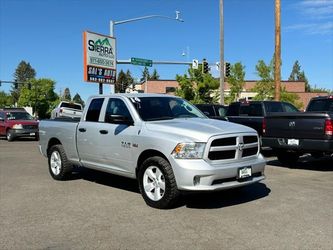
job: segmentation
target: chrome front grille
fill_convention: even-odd
[[[252,135],[244,134],[246,135],[239,134],[241,135],[236,135],[225,137],[214,137],[211,141],[209,146],[208,159],[212,161],[229,160],[233,160],[240,159],[257,155],[259,148],[258,138],[256,135]]]

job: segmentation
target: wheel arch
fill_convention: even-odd
[[[138,172],[140,168],[140,167],[145,160],[151,157],[158,156],[159,156],[165,159],[171,165],[169,161],[165,155],[161,152],[157,150],[149,149],[144,151],[143,151],[138,158],[137,165],[136,164],[136,169],[135,173],[137,177],[138,176]]]
[[[47,150],[47,154],[49,157],[50,150],[52,146],[60,144],[61,146],[62,144],[59,139],[55,138],[51,138],[48,143]]]

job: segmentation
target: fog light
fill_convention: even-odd
[[[196,186],[200,184],[200,176],[195,176],[193,180],[194,186]]]

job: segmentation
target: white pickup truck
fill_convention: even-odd
[[[194,106],[179,97],[153,94],[117,94],[113,95],[102,95],[90,97],[80,121],[68,120],[44,120],[40,122],[40,151],[48,159],[50,175],[57,180],[63,180],[71,174],[73,165],[81,166],[137,179],[142,196],[148,205],[157,208],[166,208],[172,206],[182,191],[212,191],[239,187],[255,183],[264,179],[265,161],[259,151],[259,144],[257,132],[249,127],[228,122],[209,119]]]
[[[81,117],[83,108],[82,109],[82,105],[78,103],[74,103],[66,101],[61,101],[56,108],[52,110],[51,115],[51,119],[54,119],[58,117],[64,117],[77,118]]]

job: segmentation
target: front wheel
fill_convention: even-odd
[[[14,138],[11,130],[9,129],[8,131],[7,129],[6,136],[7,141],[13,141]]]
[[[49,169],[50,174],[54,180],[63,180],[67,179],[70,175],[72,171],[73,167],[69,160],[68,160],[63,147],[60,143],[51,147],[49,151],[48,157]]]
[[[139,185],[140,191],[146,203],[151,207],[163,209],[171,207],[175,202],[179,195],[176,182],[171,166],[168,161],[163,158],[158,156],[154,156],[144,161],[139,170],[138,177],[139,181]]]

